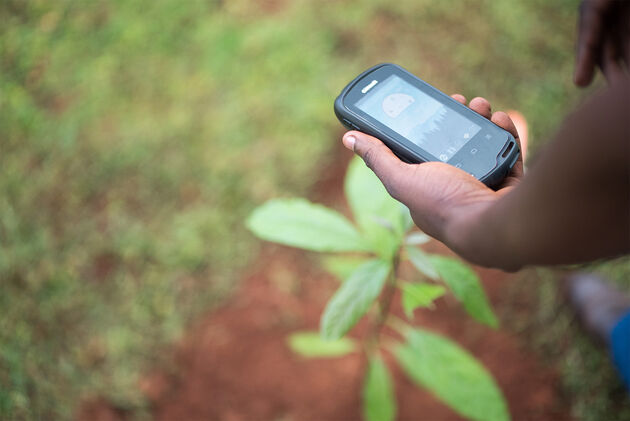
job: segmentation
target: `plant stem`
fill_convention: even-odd
[[[366,353],[369,357],[378,347],[380,340],[380,333],[387,320],[390,310],[392,301],[396,291],[397,285],[397,275],[400,258],[400,251],[394,255],[392,262],[392,269],[383,290],[378,302],[379,311],[372,319],[366,335]]]
[[[404,336],[404,334],[410,327],[410,325],[402,319],[396,316],[390,314],[387,320],[387,325],[399,333],[399,334]]]

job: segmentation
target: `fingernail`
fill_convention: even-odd
[[[347,135],[349,136],[344,137],[342,141],[342,142],[346,148],[352,151],[354,151],[354,147],[356,142],[356,137],[352,135]]]

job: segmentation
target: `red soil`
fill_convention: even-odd
[[[296,330],[317,329],[321,311],[338,284],[331,276],[313,269],[313,264],[299,252],[277,247],[268,247],[231,302],[220,310],[210,314],[193,327],[181,345],[177,358],[178,377],[167,381],[159,375],[147,383],[147,390],[153,387],[154,413],[157,419],[277,420],[352,420],[360,418],[360,393],[363,359],[359,354],[333,359],[304,359],[293,354],[286,346],[286,336]],[[549,420],[568,419],[567,410],[559,398],[557,375],[524,348],[517,337],[505,331],[493,331],[470,320],[457,303],[444,299],[439,301],[434,311],[418,311],[414,323],[451,337],[475,354],[494,375],[505,394],[514,419]],[[448,420],[461,418],[427,392],[418,388],[404,376],[392,359],[388,358],[389,367],[394,371],[400,420]],[[508,275],[493,270],[479,270],[492,301],[499,302]],[[359,338],[364,326],[358,326],[351,335]],[[401,316],[400,306],[395,304],[394,311]]]

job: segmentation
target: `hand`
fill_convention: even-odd
[[[430,162],[419,164],[406,164],[378,139],[357,131],[350,131],[344,135],[343,142],[346,147],[358,154],[375,173],[383,183],[390,195],[407,206],[416,225],[426,233],[443,242],[463,257],[478,263],[484,263],[475,254],[475,245],[467,242],[466,233],[468,228],[479,223],[479,216],[497,200],[516,186],[523,174],[522,154],[510,174],[495,192],[464,171],[442,162]],[[472,100],[469,105],[471,109],[511,133],[520,145],[520,140],[514,124],[507,114],[503,112],[491,113],[491,106],[486,99],[478,97]],[[465,105],[466,99],[461,95],[455,94],[453,98]]]
[[[599,66],[609,83],[613,83],[627,71],[630,66],[630,1],[612,0],[583,0],[580,6],[580,13],[578,27],[577,58],[574,79],[575,84],[579,86],[587,86],[592,81],[596,65]]]

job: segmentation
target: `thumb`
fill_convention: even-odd
[[[363,159],[365,163],[376,175],[381,181],[391,196],[400,201],[404,202],[405,188],[410,175],[411,166],[403,162],[386,146],[379,139],[357,131],[350,131],[344,135],[342,141],[345,147],[353,151]]]

